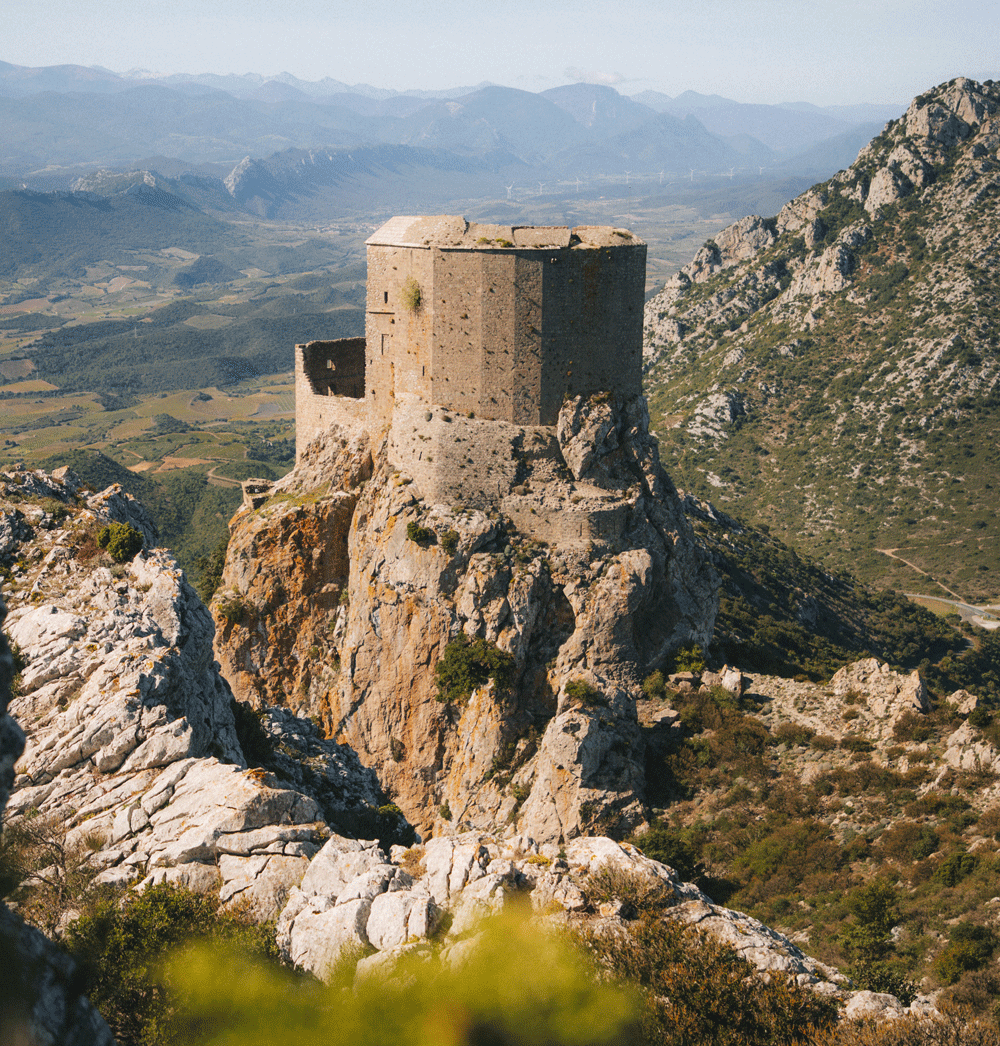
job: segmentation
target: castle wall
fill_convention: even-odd
[[[407,247],[368,248],[366,331],[366,365],[367,399],[374,419],[384,426],[390,422],[397,392],[413,393],[432,403],[430,371],[433,315],[433,271],[430,250]],[[420,289],[421,301],[418,308],[412,309],[404,300],[404,289],[411,278]]]
[[[612,390],[628,397],[641,393],[642,361],[642,322],[645,275],[645,246],[637,247],[606,247],[563,250],[555,261],[542,266],[542,364],[538,392],[538,424],[554,425],[564,399]]]
[[[352,425],[365,421],[366,407],[364,396],[365,380],[365,339],[355,338],[297,344],[295,354],[296,452],[297,458],[312,440],[335,424]]]
[[[565,397],[607,391],[633,395],[641,389],[642,308],[645,273],[645,245],[619,232],[615,244],[535,247],[496,246],[496,239],[474,247],[369,245],[368,306],[368,388],[377,416],[388,424],[397,390],[417,394],[426,402],[484,418],[525,425],[554,424]],[[422,292],[419,309],[411,310],[401,303],[404,285],[412,277]],[[599,230],[607,240],[611,231]]]
[[[566,397],[607,392],[630,396],[641,392],[642,313],[646,246],[626,231],[602,227],[505,227],[472,224],[453,216],[394,218],[368,240],[366,338],[299,345],[296,358],[297,450],[330,425],[360,421],[375,432],[391,428],[392,459],[432,498],[494,505],[510,489],[516,469],[518,431],[554,425]],[[467,434],[459,436],[458,416],[477,422]],[[408,288],[419,287],[419,304],[408,299]]]

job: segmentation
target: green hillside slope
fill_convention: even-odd
[[[993,452],[1000,429],[997,270],[1000,229],[997,201],[1000,190],[1000,85],[958,79],[919,97],[866,148],[849,169],[798,197],[772,219],[746,218],[723,231],[646,306],[646,344],[651,411],[667,465],[680,484],[801,548],[808,549],[829,565],[896,588],[979,601],[997,599],[997,473]]]

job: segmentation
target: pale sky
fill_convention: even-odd
[[[332,0],[142,0],[0,0],[0,60],[27,66],[62,64],[100,65],[119,72],[142,67],[160,73],[289,73],[310,81],[324,77],[394,89],[440,89],[488,81],[534,91],[583,79],[609,83],[627,95],[651,88],[675,96],[688,88],[748,102],[808,101],[819,105],[908,101],[918,93],[960,74],[977,79],[1000,78],[1000,5],[994,0],[644,0]]]

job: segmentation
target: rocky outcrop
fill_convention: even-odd
[[[862,737],[880,747],[888,747],[898,742],[893,731],[906,715],[922,715],[930,711],[928,693],[919,672],[898,673],[873,657],[847,665],[836,672],[828,685],[823,686],[776,677],[759,675],[750,677],[747,689],[769,700],[761,710],[764,720],[772,724],[790,722],[840,741],[849,735]]]
[[[80,992],[77,983],[75,964],[37,930],[26,925],[0,902],[0,967],[4,972],[0,989],[0,1041],[28,1046],[113,1046],[114,1040],[105,1022]],[[13,768],[23,748],[24,735],[8,712],[14,675],[13,657],[4,633],[0,630],[0,816],[4,810],[14,775]],[[22,517],[14,513],[1,512],[0,528],[17,540],[27,531]],[[0,626],[4,626],[7,610],[0,594]],[[12,543],[6,548],[7,553],[16,546]]]
[[[406,953],[425,951],[430,958],[432,937],[443,956],[460,953],[461,942],[481,919],[502,910],[513,899],[527,895],[535,916],[583,927],[624,928],[636,912],[599,885],[600,880],[639,883],[656,890],[664,913],[726,943],[762,975],[783,977],[836,1000],[851,1012],[882,1012],[883,1017],[907,1012],[897,998],[850,990],[849,981],[836,970],[808,956],[788,938],[746,915],[715,904],[692,884],[682,882],[672,869],[646,857],[635,847],[598,836],[575,839],[564,847],[538,844],[523,835],[500,841],[494,836],[469,833],[450,838],[439,838],[408,850],[395,846],[389,856],[374,843],[332,837],[314,858],[299,888],[293,890],[278,922],[278,944],[288,961],[325,979],[342,959],[357,962],[356,979],[391,968],[393,960]],[[912,1012],[923,1012],[927,1005],[921,1000]]]
[[[245,899],[262,918],[274,917],[329,833],[326,820],[340,811],[376,808],[380,798],[377,782],[349,750],[321,737],[313,724],[282,710],[264,716],[256,734],[270,736],[268,768],[248,767],[237,732],[232,694],[214,662],[212,619],[167,551],[147,547],[128,564],[116,564],[98,552],[92,537],[100,524],[113,520],[130,522],[148,537],[153,533],[144,512],[131,498],[114,488],[80,502],[73,478],[28,474],[20,483],[3,476],[0,507],[19,527],[7,630],[25,663],[10,711],[28,735],[8,804],[10,817],[28,815],[58,838],[65,851],[84,855],[101,883],[173,881],[200,889],[218,887],[224,900]]]
[[[709,640],[717,602],[715,574],[693,538],[672,484],[660,465],[643,398],[567,400],[556,427],[524,440],[501,512],[425,502],[416,483],[390,466],[385,444],[371,448],[360,438],[335,430],[315,442],[260,509],[243,508],[235,517],[221,592],[215,602],[219,657],[240,697],[256,701],[283,697],[282,703],[322,718],[328,729],[358,753],[422,834],[463,826],[487,831],[506,823],[541,840],[566,840],[599,824],[624,830],[642,821],[642,754],[634,707],[640,680],[681,644]],[[435,666],[455,638],[482,639],[514,660],[510,686],[482,685],[452,704],[439,702]],[[237,602],[242,617],[227,610]]]

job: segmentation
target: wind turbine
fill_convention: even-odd
[[[664,171],[662,169],[659,173],[659,183],[662,187],[664,175]]]
[[[543,188],[545,183],[539,181],[538,186],[539,184],[538,194],[541,195]]]
[[[729,176],[731,180],[732,180],[735,168],[731,166]]]
[[[693,181],[694,169],[690,169],[690,180],[693,184]]]
[[[513,183],[506,187],[507,195],[507,199],[510,200],[513,187]]]
[[[627,186],[631,184],[629,178],[631,171],[626,169],[625,173]]]
[[[576,179],[576,191],[578,194],[581,181],[579,177],[578,176]]]

